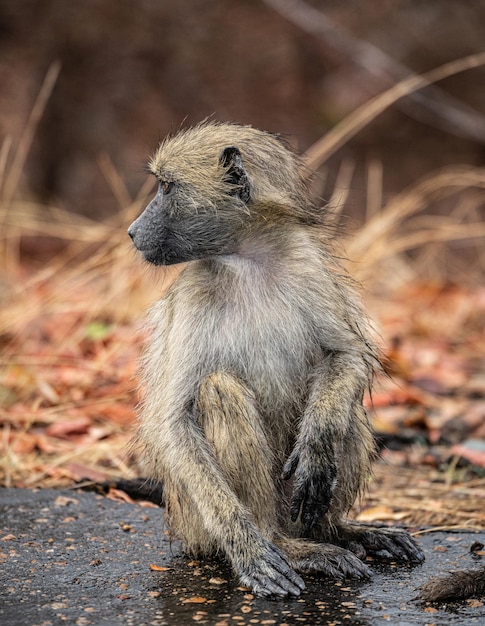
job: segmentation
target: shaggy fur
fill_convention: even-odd
[[[152,476],[163,481],[170,529],[192,554],[223,552],[242,582],[260,594],[298,595],[305,585],[295,570],[336,576],[368,577],[368,568],[355,554],[385,550],[394,558],[420,561],[423,554],[406,533],[365,527],[343,520],[369,474],[375,445],[361,400],[378,364],[377,352],[370,338],[366,317],[349,281],[337,265],[323,229],[324,212],[316,209],[308,197],[301,162],[277,137],[250,127],[206,122],[163,141],[149,166],[161,184],[156,197],[128,231],[146,260],[158,266],[190,261],[166,296],[154,306],[150,316],[151,336],[143,366],[144,401],[137,438]]]
[[[471,598],[485,598],[485,568],[477,570],[462,570],[456,571],[444,576],[438,576],[431,579],[420,588],[417,599],[426,602],[434,602],[460,600]]]

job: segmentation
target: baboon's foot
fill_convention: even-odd
[[[261,555],[252,559],[247,566],[241,567],[236,564],[235,568],[242,584],[252,589],[256,594],[264,596],[274,595],[279,596],[299,596],[302,590],[305,589],[305,584],[301,577],[293,570],[286,555],[277,547],[268,541],[263,539],[258,551]]]
[[[281,545],[289,555],[291,563],[294,569],[302,573],[321,574],[336,579],[350,578],[365,579],[371,577],[371,569],[351,552],[342,547],[330,544],[312,542],[302,539],[286,539]]]
[[[345,521],[338,525],[335,543],[349,549],[361,558],[370,553],[377,556],[413,563],[422,563],[425,558],[423,551],[409,533],[403,530],[385,527],[379,527],[351,521]]]

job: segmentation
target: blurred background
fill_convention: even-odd
[[[444,465],[454,473],[465,457],[485,467],[484,283],[485,239],[485,1],[481,0],[337,0],[0,0],[0,346],[0,412],[4,455],[0,467],[0,480],[7,485],[57,484],[88,477],[132,476],[138,473],[126,448],[136,403],[133,379],[141,341],[135,331],[142,312],[159,295],[164,283],[139,262],[124,231],[148,200],[154,184],[143,167],[163,136],[206,118],[250,124],[283,135],[318,171],[311,184],[315,196],[331,206],[340,222],[348,268],[365,286],[367,304],[381,331],[382,349],[398,387],[385,380],[374,398],[375,426],[387,443],[387,455],[408,485],[402,467],[420,464],[437,472]],[[373,99],[402,81],[471,55],[441,80],[380,107]],[[448,486],[441,521],[450,513]],[[392,516],[397,501],[394,493],[386,513]],[[420,504],[408,507],[417,516],[425,505]],[[478,449],[467,447],[467,440],[479,441]]]
[[[61,68],[36,132],[18,190],[35,199],[101,219],[119,209],[98,162],[106,154],[122,174],[128,190],[135,195],[144,179],[143,166],[160,138],[184,125],[191,125],[208,116],[249,124],[285,135],[302,152],[356,108],[412,72],[421,73],[449,61],[483,50],[484,1],[476,0],[425,2],[418,0],[312,0],[158,0],[88,0],[69,2],[62,0],[0,0],[0,132],[18,142],[26,126],[35,99],[51,65],[59,61]],[[455,163],[481,165],[485,154],[485,70],[481,68],[458,74],[393,106],[339,150],[325,165],[329,173],[321,195],[329,198],[343,156],[356,160],[348,210],[358,214],[365,206],[367,170],[373,158],[383,162],[383,199],[436,168]]]

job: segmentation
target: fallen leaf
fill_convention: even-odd
[[[113,487],[110,487],[106,496],[108,498],[115,501],[120,501],[128,503],[134,503],[134,501],[128,494],[121,490]]]
[[[39,437],[36,433],[20,432],[16,433],[10,445],[11,450],[15,453],[19,455],[26,455],[32,452],[37,448],[41,449],[39,445]]]
[[[173,568],[168,567],[160,566],[154,564],[150,564],[149,566],[150,570],[155,571],[168,571],[172,569]]]
[[[450,449],[451,454],[459,456],[466,459],[471,463],[480,467],[485,467],[485,441],[477,439],[469,439],[461,444],[454,446]]]
[[[226,583],[227,581],[224,579],[216,577],[212,577],[214,578],[210,578],[208,582],[211,584],[218,585],[222,585]]]
[[[382,505],[366,509],[359,513],[357,517],[358,521],[369,522],[379,520],[400,520],[405,519],[409,515],[408,512],[402,512],[404,511],[396,512],[392,508]]]
[[[92,425],[91,419],[84,417],[78,417],[80,418],[59,421],[48,426],[45,431],[46,435],[63,439],[68,439],[75,435],[87,434],[91,425]]]
[[[65,496],[57,496],[54,502],[55,506],[61,507],[62,506],[66,506],[70,504],[79,504],[79,501],[74,498]]]
[[[73,462],[66,464],[66,469],[78,480],[82,480],[86,479],[91,480],[95,482],[102,483],[108,481],[108,475],[98,469],[94,469],[85,465],[80,463]]]
[[[145,508],[160,508],[160,505],[154,503],[149,501],[142,500],[138,500],[137,503],[138,506]]]

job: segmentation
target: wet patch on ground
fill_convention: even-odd
[[[426,553],[426,563],[413,568],[368,561],[375,574],[369,582],[335,582],[320,578],[305,576],[307,587],[300,598],[282,601],[258,598],[236,584],[227,566],[217,560],[197,561],[182,557],[178,542],[170,542],[162,527],[162,510],[113,501],[97,494],[63,490],[44,490],[0,489],[0,623],[4,626],[55,626],[59,624],[159,626],[197,623],[221,626],[306,624],[339,625],[464,625],[485,623],[485,604],[477,599],[459,603],[422,604],[415,601],[416,589],[431,577],[460,569],[479,568],[480,564],[469,550],[474,541],[485,543],[485,532],[435,532],[421,535],[419,540]]]

